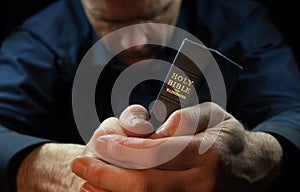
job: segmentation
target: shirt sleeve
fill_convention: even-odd
[[[300,150],[300,84],[299,69],[291,48],[286,43],[281,33],[271,20],[267,9],[254,1],[217,1],[205,1],[201,2],[197,1],[197,12],[199,29],[195,28],[200,37],[207,37],[205,44],[219,51],[243,67],[242,71],[232,93],[229,98],[227,110],[231,113],[247,127],[254,131],[262,131],[281,136],[289,141]]]
[[[7,189],[9,180],[13,183],[15,179],[15,173],[19,164],[34,147],[46,142],[73,143],[84,143],[76,127],[72,111],[72,86],[78,63],[93,43],[91,28],[85,15],[80,0],[69,0],[65,1],[58,1],[50,6],[27,19],[12,33],[2,42],[0,49],[0,149],[0,175],[1,189]]]
[[[1,46],[0,59],[0,150],[0,176],[1,188],[5,191],[13,191],[17,168],[19,164],[30,150],[35,146],[39,144],[56,140],[55,135],[59,135],[55,130],[57,123],[55,116],[56,109],[54,107],[56,88],[58,73],[55,64],[57,58],[51,49],[39,39],[28,31],[24,30],[19,30],[7,38]]]
[[[255,13],[250,14],[246,21],[234,32],[235,36],[228,39],[228,41],[236,43],[228,43],[231,49],[230,51],[231,57],[236,58],[236,61],[244,67],[243,71],[236,86],[235,90],[229,102],[229,109],[231,113],[247,127],[253,131],[259,131],[266,132],[273,135],[281,144],[283,151],[282,173],[272,187],[271,191],[293,191],[297,187],[298,181],[293,175],[297,174],[300,170],[299,162],[300,160],[300,80],[299,69],[291,48],[285,42],[277,28],[272,24],[267,15],[267,12],[261,9],[256,9]]]
[[[33,137],[26,135],[20,134],[14,131],[12,131],[0,125],[0,146],[1,150],[0,161],[0,179],[1,191],[5,192],[12,191],[16,191],[16,185],[15,181],[18,168],[23,159],[38,145],[44,143],[52,141],[40,138]]]
[[[244,19],[241,25],[232,30],[222,45],[228,48],[227,52],[233,60],[242,65],[244,69],[239,78],[239,80],[229,102],[229,110],[247,127],[255,131],[264,131],[275,135],[279,135],[288,140],[300,150],[300,78],[298,66],[292,51],[283,39],[282,35],[271,21],[267,11],[258,6]]]

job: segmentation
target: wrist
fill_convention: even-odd
[[[257,173],[256,179],[253,178],[254,182],[263,179],[269,179],[267,180],[273,179],[277,176],[279,175],[282,159],[283,153],[282,148],[280,144],[276,138],[270,134],[262,132],[248,132],[249,137],[248,138],[248,146],[249,154],[256,154],[255,160],[253,157],[254,166],[257,166],[257,168],[252,170],[259,170],[257,171],[261,173]]]
[[[69,186],[69,182],[73,179],[70,178],[71,174],[70,165],[71,160],[75,157],[82,154],[85,148],[85,147],[81,145],[69,144],[64,144],[48,143],[40,146],[35,149],[24,159],[19,168],[17,175],[17,188],[19,192],[26,191],[32,191],[36,190],[41,191],[66,191],[66,189],[61,189]]]
[[[247,131],[245,135],[245,144],[244,149],[238,158],[238,164],[237,161],[234,170],[236,170],[236,175],[245,177],[248,182],[253,184],[253,187],[260,190],[268,187],[268,185],[278,177],[280,173],[280,169],[282,162],[282,156],[283,154],[281,146],[277,139],[271,135],[267,133],[261,132],[253,132]]]

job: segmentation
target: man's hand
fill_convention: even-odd
[[[63,192],[74,192],[78,191],[83,182],[83,180],[70,171],[70,166],[71,162],[76,156],[83,155],[88,156],[92,156],[88,149],[84,145],[67,144],[63,144],[47,143],[49,144],[44,144],[37,148],[27,156],[23,162],[22,162],[18,171],[17,180],[17,188],[18,192],[24,192],[35,191],[42,192],[46,191],[48,192],[52,191]]]
[[[274,137],[266,133],[246,131],[240,122],[221,108],[213,103],[205,103],[199,105],[174,112],[157,132],[146,138],[130,137],[124,134],[134,132],[127,123],[128,119],[120,117],[120,120],[113,118],[106,121],[104,125],[97,130],[89,145],[108,162],[114,164],[108,164],[94,158],[84,157],[75,159],[72,164],[73,172],[87,181],[82,188],[99,188],[110,191],[203,191],[207,192],[214,191],[257,191],[263,188],[263,184],[274,178],[279,169],[282,153],[281,146]],[[139,169],[127,169],[123,167],[136,167]],[[109,130],[107,136],[103,128]],[[144,121],[139,121],[142,127]],[[79,170],[78,167],[85,167]]]
[[[41,192],[46,191],[73,192],[80,191],[81,186],[85,181],[73,173],[70,168],[71,163],[74,158],[78,156],[82,156],[94,158],[95,157],[88,147],[83,145],[69,144],[48,143],[40,146],[35,149],[24,159],[19,168],[17,176],[17,188],[18,192],[22,192],[37,191]],[[119,122],[116,118],[110,118],[101,124],[101,128],[98,129],[91,140],[96,139],[102,135],[115,134],[126,135],[125,132],[129,134],[130,133],[120,127]],[[142,109],[133,107],[133,111],[129,111],[133,118],[137,117],[141,120],[148,117],[139,115],[143,114],[146,115],[145,113],[134,109]],[[134,129],[136,125],[140,125],[140,127],[146,127],[138,123],[136,124],[132,124],[132,129]],[[129,113],[124,113],[122,117],[128,118]],[[98,159],[97,163],[107,164],[99,160]],[[77,169],[85,168],[77,166]],[[142,135],[136,134],[134,136],[140,136]],[[99,191],[106,191],[104,190],[96,189]],[[147,124],[147,120],[143,122]],[[126,126],[130,128],[130,124]]]

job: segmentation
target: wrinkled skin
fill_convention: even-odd
[[[154,128],[148,122],[149,117],[146,110],[142,106],[135,105],[128,107],[119,118],[109,118],[102,123],[88,144],[94,153],[104,159],[89,157],[77,157],[72,163],[72,171],[86,181],[82,186],[81,191],[131,191],[203,191],[207,192],[244,191],[259,191],[264,189],[272,179],[276,177],[282,154],[281,147],[275,138],[268,134],[260,132],[250,132],[245,129],[242,124],[216,104],[210,103],[204,103],[199,105],[176,111],[169,118],[158,130],[150,135],[134,133],[134,129],[141,129],[146,132]],[[173,152],[181,143],[185,143],[189,141],[186,147],[175,157],[166,162],[160,163],[168,150]],[[134,167],[138,169],[128,169],[123,166]],[[165,148],[158,147],[166,144]],[[196,125],[196,129],[190,129]],[[139,151],[143,149],[148,152]],[[142,170],[143,166],[148,168]],[[130,151],[127,149],[135,149]],[[153,167],[150,165],[158,165]]]

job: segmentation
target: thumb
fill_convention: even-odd
[[[231,117],[232,116],[228,113],[218,105],[214,103],[210,102],[206,102],[194,106],[181,109],[173,112],[165,122],[155,133],[150,136],[152,138],[158,138],[174,136],[193,135],[197,133],[201,132],[218,124]]]
[[[155,132],[152,125],[149,121],[149,114],[148,112],[143,106],[135,104],[128,107],[121,113],[119,120],[124,132],[125,133],[129,136],[138,137],[148,137],[151,133]]]

